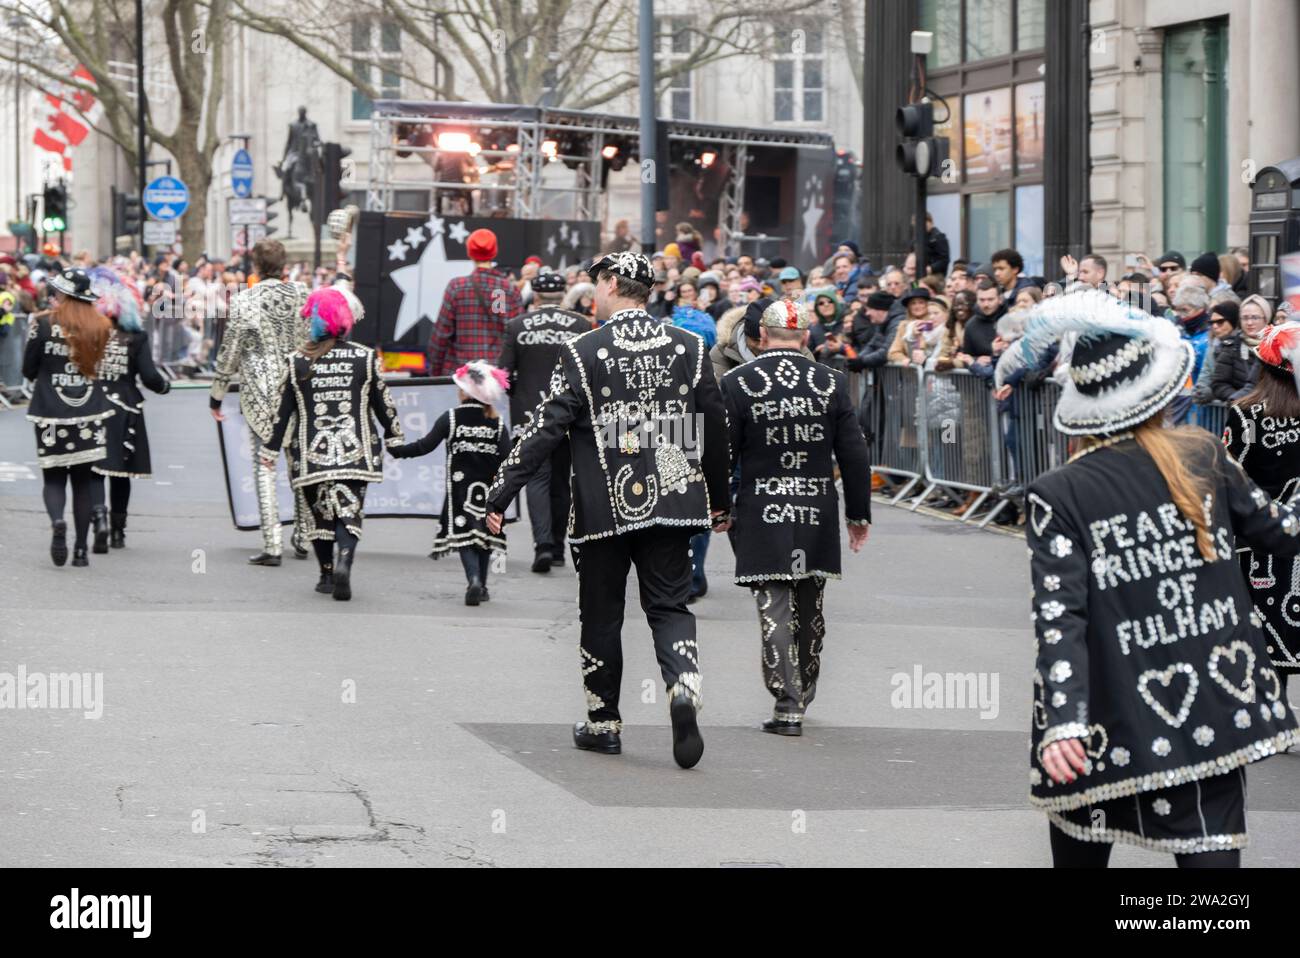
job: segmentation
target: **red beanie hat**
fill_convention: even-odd
[[[469,258],[476,262],[489,262],[495,260],[498,252],[497,238],[491,230],[485,229],[478,229],[469,234],[466,246]]]

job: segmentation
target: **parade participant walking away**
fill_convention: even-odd
[[[89,565],[87,548],[94,503],[94,485],[100,481],[92,471],[93,465],[106,459],[107,421],[116,411],[97,378],[97,367],[103,355],[112,329],[109,320],[94,309],[95,297],[88,274],[81,268],[68,268],[47,281],[56,301],[51,311],[31,315],[23,363],[23,376],[35,383],[26,418],[35,425],[37,458],[44,475],[43,500],[52,523],[51,558],[56,566],[64,566],[68,560],[67,525],[64,516],[69,482],[72,488],[75,537],[72,566]]]
[[[660,322],[643,309],[656,278],[647,257],[627,252],[607,255],[593,264],[598,329],[565,344],[546,399],[504,463],[488,493],[488,529],[499,534],[503,509],[537,470],[546,466],[553,450],[568,434],[572,448],[574,504],[570,535],[574,545],[579,585],[581,663],[589,720],[574,727],[576,747],[612,754],[620,753],[622,722],[618,707],[622,670],[621,640],[627,573],[636,566],[642,607],[648,620],[668,696],[675,761],[686,769],[697,764],[704,750],[696,716],[701,701],[696,622],[686,604],[692,581],[688,537],[726,515],[729,471],[725,411],[700,337]]]
[[[452,374],[461,404],[441,414],[427,435],[415,442],[389,448],[394,458],[413,458],[429,454],[441,444],[446,443],[445,478],[446,495],[440,518],[440,529],[432,554],[437,559],[454,550],[459,553],[467,578],[466,605],[476,606],[490,598],[487,587],[491,551],[506,551],[505,532],[488,532],[485,521],[487,488],[512,447],[508,431],[494,407],[506,401],[507,372],[482,361],[473,361]]]
[[[500,354],[507,323],[524,311],[517,288],[505,274],[494,268],[499,246],[496,235],[489,229],[476,229],[467,237],[466,250],[475,267],[472,275],[455,277],[448,282],[435,326],[429,360],[430,375],[451,375],[457,369],[473,360],[496,361]]]
[[[362,528],[367,483],[382,481],[382,450],[375,422],[382,426],[388,448],[405,443],[390,391],[382,378],[379,360],[372,348],[346,340],[354,322],[344,294],[331,287],[314,290],[301,310],[308,323],[309,342],[289,357],[289,369],[269,436],[260,452],[263,466],[273,468],[292,422],[300,454],[292,460],[291,483],[306,505],[302,518],[304,538],[311,542],[321,571],[316,590],[343,602],[352,598],[351,571]]]
[[[563,344],[593,328],[587,316],[558,306],[567,288],[563,273],[545,272],[533,279],[534,309],[508,322],[499,365],[510,377],[510,408],[512,437],[517,438],[530,422],[535,407],[545,399]],[[548,468],[542,468],[527,482],[526,497],[535,553],[532,572],[545,574],[554,566],[564,566],[565,536],[570,506],[570,458],[568,442],[564,441],[556,447]]]
[[[739,467],[741,482],[735,503],[732,540],[736,561],[735,582],[752,590],[758,606],[763,681],[775,699],[774,715],[761,726],[764,731],[785,736],[801,736],[803,718],[815,695],[825,631],[823,604],[826,581],[842,576],[834,466],[840,467],[850,548],[856,553],[867,540],[870,520],[871,473],[869,452],[854,410],[846,376],[802,355],[812,314],[806,305],[783,300],[767,307],[761,318],[760,357],[725,374],[720,385],[727,411],[732,464]]]
[[[253,480],[257,496],[263,551],[247,560],[253,565],[274,566],[281,565],[282,537],[274,461],[268,468],[262,450],[272,433],[291,354],[307,341],[307,329],[301,315],[309,291],[302,283],[280,281],[285,261],[285,249],[277,240],[260,240],[251,252],[256,273],[261,279],[249,289],[238,292],[231,300],[225,331],[216,362],[216,373],[210,392],[210,413],[219,423],[225,419],[220,406],[233,378],[239,377],[240,412],[251,432]],[[306,507],[299,497],[295,496],[294,550],[301,559],[307,556],[303,535]]]
[[[1275,505],[1282,507],[1300,491],[1300,436],[1296,427],[1300,420],[1300,397],[1297,393],[1294,362],[1300,358],[1300,323],[1288,322],[1267,328],[1253,354],[1260,360],[1259,380],[1251,391],[1233,404],[1223,438],[1228,454]],[[1300,562],[1288,554],[1271,554],[1266,551],[1243,548],[1239,550],[1242,569],[1252,597],[1255,612],[1262,619],[1267,652],[1273,668],[1281,675],[1284,692],[1291,674],[1300,670]]]
[[[1030,756],[1031,804],[1047,812],[1056,867],[1104,867],[1116,840],[1174,854],[1179,867],[1236,867],[1246,842],[1244,766],[1289,747],[1299,737],[1237,564],[1233,561],[1237,536],[1262,553],[1293,555],[1300,549],[1300,518],[1256,487],[1203,429],[1164,427],[1165,411],[1194,368],[1195,353],[1174,325],[1154,318],[1104,293],[1092,290],[1049,300],[1034,311],[1020,346],[1032,358],[1068,332],[1076,333],[1069,378],[1054,415],[1058,432],[1083,438],[1069,463],[1040,477],[1029,487],[1026,531],[1030,552],[1037,653]]]
[[[149,442],[143,411],[144,400],[139,383],[160,395],[170,391],[170,382],[154,365],[149,334],[142,329],[141,318],[142,300],[136,289],[107,267],[94,267],[87,272],[99,297],[95,308],[111,320],[113,330],[98,368],[98,377],[110,402],[117,407],[116,414],[107,420],[106,457],[93,467],[98,475],[108,477],[111,533],[100,535],[104,506],[96,505],[94,553],[106,553],[110,545],[114,548],[124,548],[132,478],[151,477],[151,460]],[[95,500],[103,502],[103,484],[99,481]]]

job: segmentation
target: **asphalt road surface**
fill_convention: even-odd
[[[18,411],[0,412],[0,671],[103,673],[102,716],[52,709],[0,710],[0,866],[688,865],[1043,866],[1049,864],[1046,819],[1027,805],[1032,652],[1026,555],[1022,540],[879,504],[869,544],[828,588],[822,679],[802,739],[777,738],[756,731],[772,705],[760,679],[758,629],[752,597],[728,581],[733,559],[726,538],[715,535],[708,559],[710,594],[696,605],[704,683],[704,761],[693,771],[678,770],[671,757],[667,707],[646,626],[631,598],[624,636],[624,755],[602,756],[573,750],[568,729],[585,714],[579,672],[575,578],[571,568],[535,576],[525,524],[511,526],[508,571],[493,578],[491,603],[467,609],[460,563],[426,559],[435,523],[418,520],[367,520],[348,605],[314,593],[314,560],[265,569],[244,564],[261,540],[231,526],[213,426],[203,390],[179,390],[147,402],[155,479],[136,482],[126,548],[80,569],[51,565],[31,427]],[[1250,866],[1300,865],[1300,756],[1283,755],[1249,768]],[[920,672],[977,673],[990,701],[940,709],[897,707],[900,678]],[[1170,868],[1173,857],[1118,845],[1112,863]]]

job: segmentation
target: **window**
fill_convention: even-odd
[[[920,0],[919,29],[933,33],[935,41],[927,62],[930,70],[943,70],[967,62],[983,61],[1011,55],[1014,49],[1017,53],[1043,50],[1046,40],[1047,0]]]
[[[1046,34],[1046,0],[1020,0],[1017,10],[1017,36],[1016,49],[1021,51],[1040,49],[1045,46]]]
[[[1164,246],[1194,254],[1202,250],[1226,247],[1226,190],[1222,188],[1226,174],[1226,116],[1227,22],[1217,19],[1166,29],[1164,44]]]
[[[658,56],[661,66],[666,67],[680,64],[688,59],[694,50],[695,38],[691,19],[687,17],[668,17],[660,19]],[[677,120],[692,120],[693,98],[692,70],[680,69],[670,77],[668,90],[659,108],[660,115]]]
[[[967,62],[1008,55],[1011,51],[1011,14],[1012,0],[966,0],[966,33],[965,56]]]
[[[1012,139],[1011,90],[1006,87],[967,95],[964,99],[964,141],[966,181],[970,183],[987,182],[1008,178],[1012,172]]]
[[[934,33],[934,45],[926,64],[933,70],[956,65],[961,61],[961,0],[927,0],[920,5],[919,30]]]
[[[1021,253],[1025,263],[1023,276],[1045,276],[1043,254],[1045,238],[1044,205],[1044,186],[1038,185],[1017,188],[1015,192],[1015,238],[1014,247]]]
[[[774,122],[820,123],[825,121],[825,64],[823,28],[819,22],[810,20],[799,20],[793,28],[781,27],[774,30],[773,86],[773,118]]]
[[[352,39],[351,48],[353,54],[351,65],[355,75],[373,83],[374,71],[379,69],[379,89],[382,99],[396,99],[401,97],[400,59],[401,55],[400,28],[394,21],[357,19],[351,22]],[[352,120],[367,120],[373,112],[373,103],[361,90],[354,88],[352,92]]]
[[[975,263],[988,264],[991,256],[994,252],[1005,247],[1011,236],[1010,194],[1004,191],[984,193],[972,193],[968,199],[969,203],[967,221],[969,239],[967,259]]]

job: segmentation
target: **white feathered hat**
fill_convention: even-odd
[[[1015,348],[1021,349],[1026,360],[1031,364],[1052,344],[1071,332],[1077,336],[1070,358],[1069,377],[1055,411],[1054,426],[1066,435],[1109,435],[1137,426],[1169,404],[1187,384],[1195,363],[1195,352],[1172,321],[1156,317],[1100,291],[1088,290],[1048,299],[1031,310],[1023,337]]]

